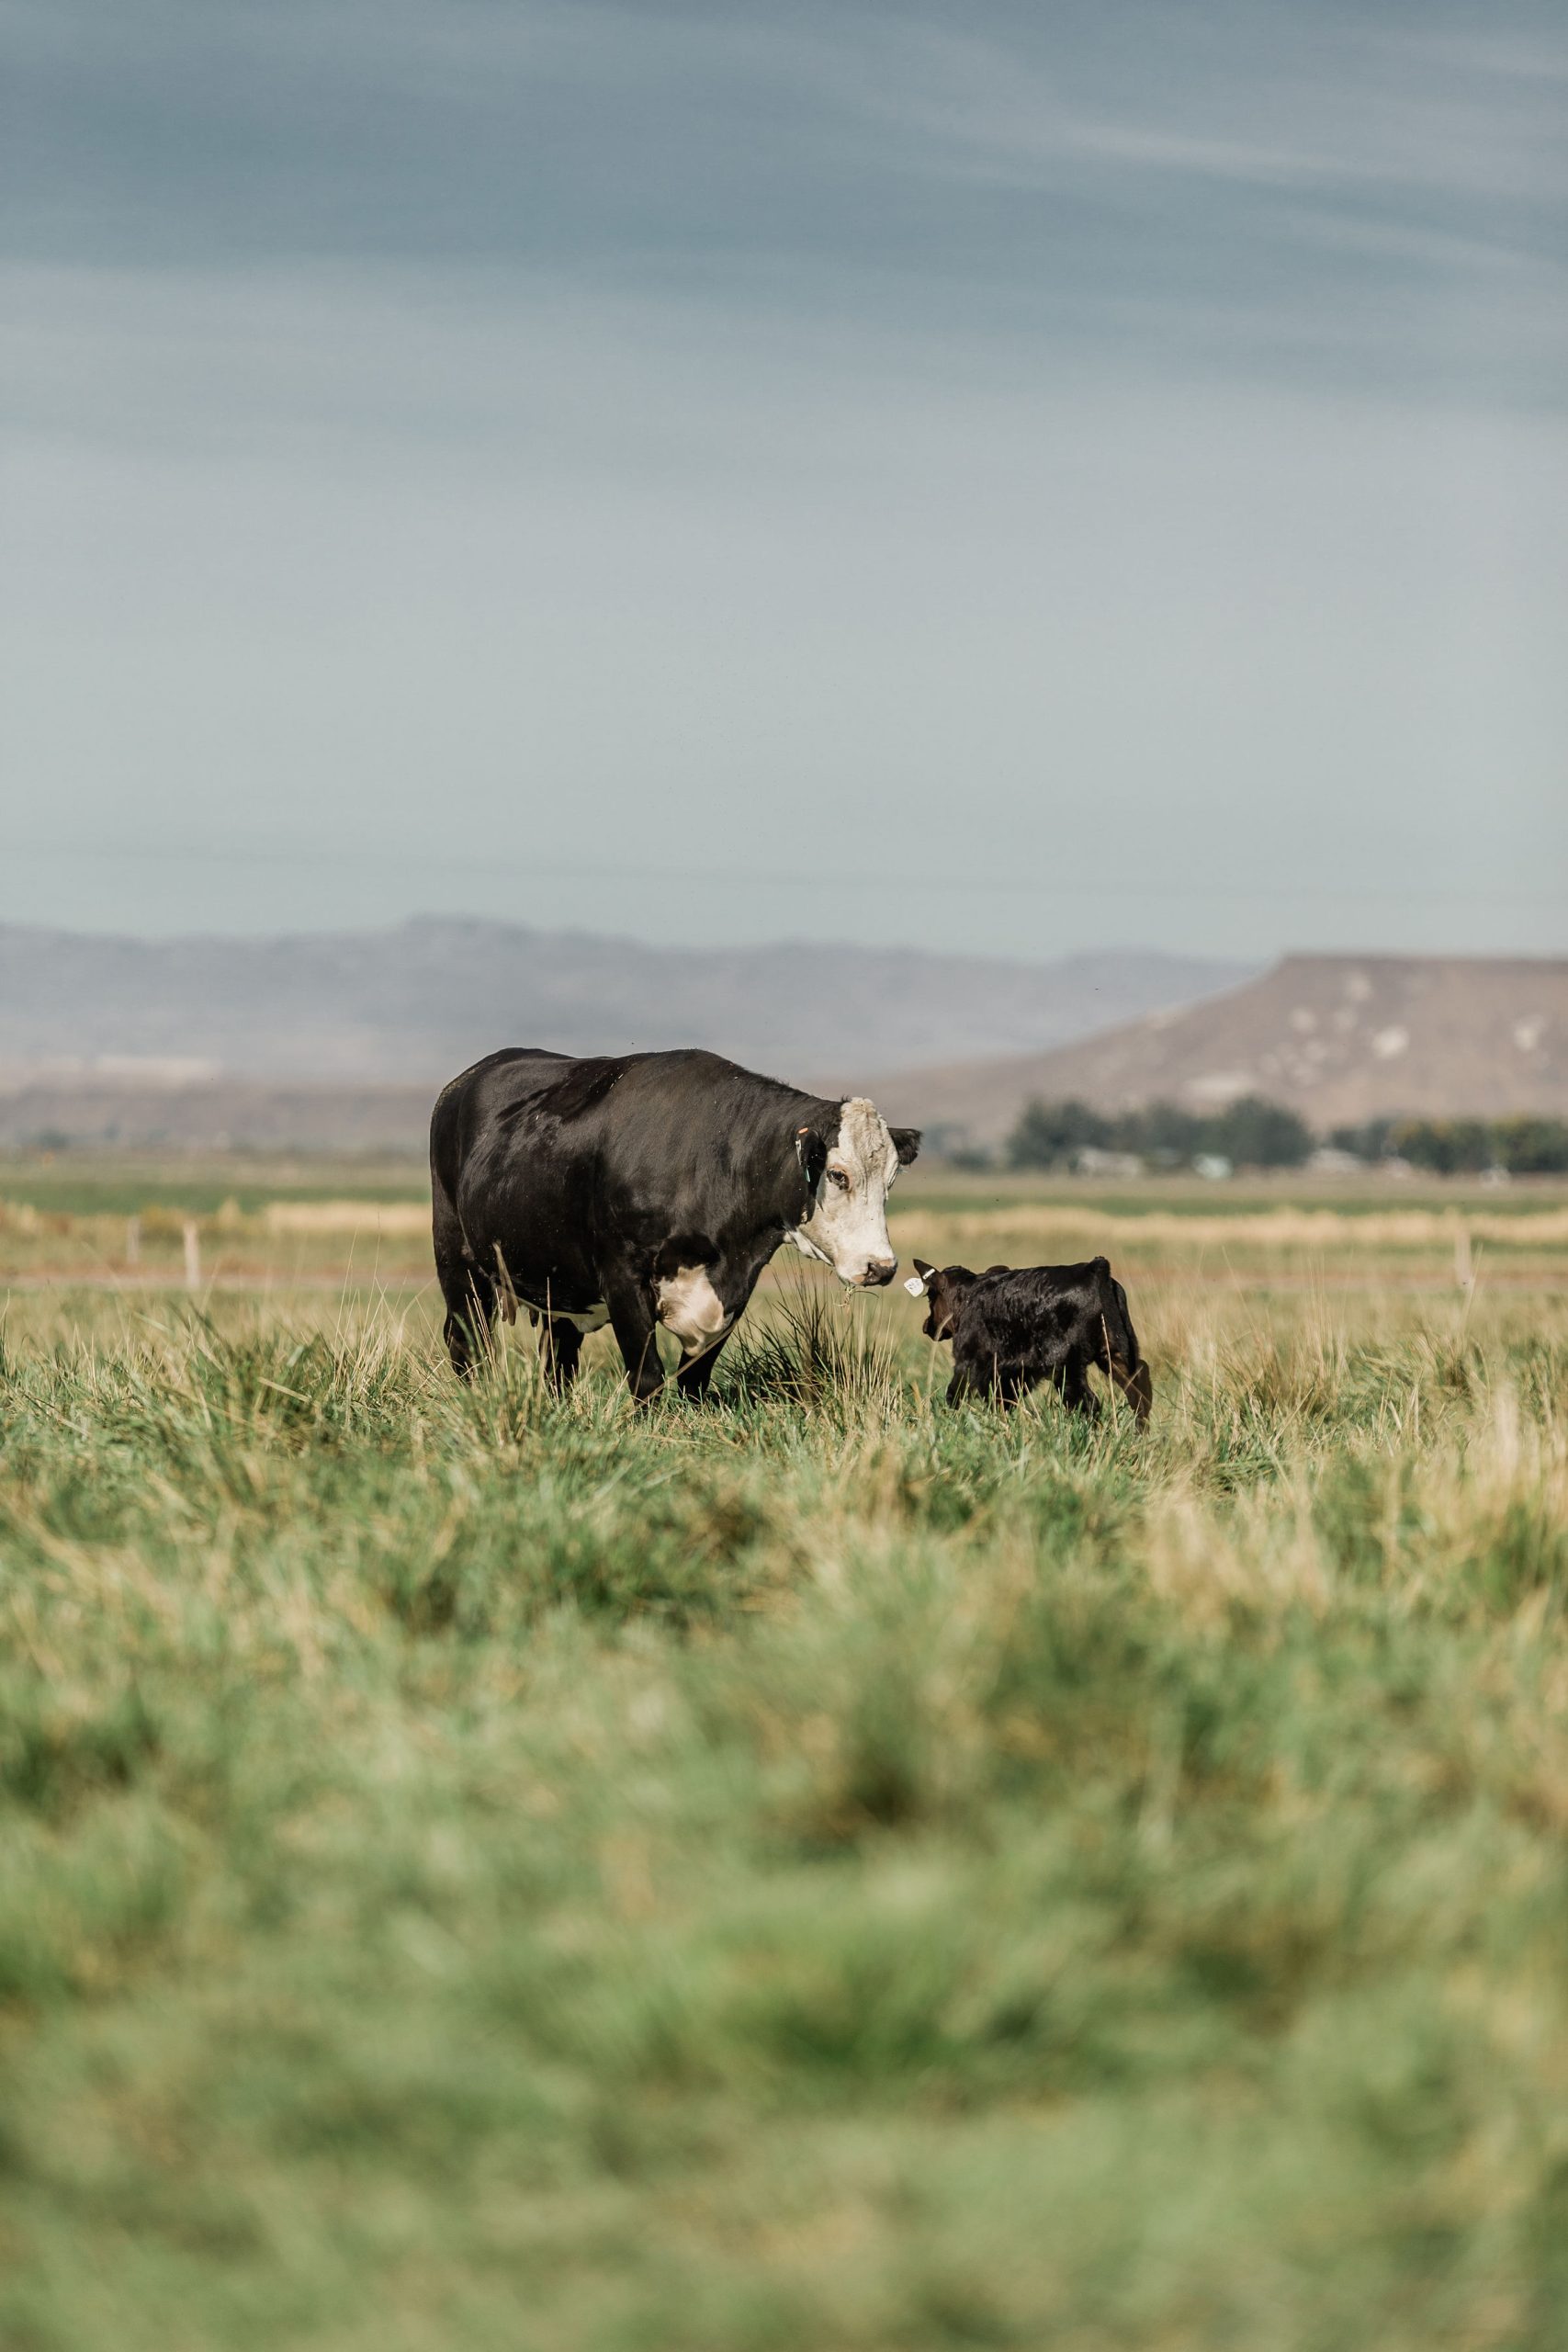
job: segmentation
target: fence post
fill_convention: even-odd
[[[194,1219],[186,1219],[183,1229],[185,1280],[186,1290],[194,1291],[199,1289],[201,1277],[198,1227]]]

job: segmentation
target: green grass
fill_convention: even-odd
[[[752,1323],[705,1410],[629,1408],[604,1357],[565,1405],[545,1396],[524,1349],[468,1392],[449,1380],[423,1313],[231,1305],[214,1319],[69,1299],[16,1303],[0,1374],[0,2341],[20,2352],[373,2352],[1154,2346],[1273,2352],[1559,2346],[1568,2339],[1568,1314],[1387,1303],[1347,1324],[1321,1303],[1152,1310],[1158,1392],[1151,1431],[931,1408],[934,1360],[900,1320],[804,1298]]]
[[[123,1216],[160,1209],[198,1216],[209,1216],[229,1203],[251,1216],[273,1200],[313,1201],[350,1196],[379,1202],[428,1199],[428,1170],[423,1157],[396,1158],[378,1153],[337,1157],[195,1151],[183,1155],[75,1149],[53,1153],[0,1149],[0,1202],[25,1203],[52,1215]]]
[[[25,1203],[48,1214],[126,1216],[152,1209],[206,1218],[230,1204],[248,1217],[275,1201],[308,1202],[352,1197],[388,1203],[428,1198],[428,1173],[423,1154],[307,1154],[256,1150],[169,1152],[78,1148],[51,1152],[0,1148],[0,1203]],[[923,1160],[903,1175],[891,1206],[893,1217],[956,1215],[998,1204],[1090,1206],[1110,1217],[1251,1216],[1292,1205],[1357,1216],[1422,1207],[1469,1209],[1492,1217],[1531,1215],[1565,1198],[1562,1178],[1528,1179],[1494,1188],[1472,1178],[1438,1179],[1418,1174],[1397,1182],[1373,1174],[1353,1180],[1314,1178],[1300,1170],[1246,1176],[1215,1185],[1184,1173],[1152,1176],[1119,1189],[1049,1171],[998,1169],[965,1172]]]

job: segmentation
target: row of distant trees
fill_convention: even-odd
[[[1438,1120],[1382,1119],[1333,1130],[1331,1144],[1371,1161],[1397,1157],[1423,1169],[1442,1174],[1478,1173],[1497,1167],[1516,1175],[1553,1174],[1568,1171],[1568,1121],[1542,1116],[1524,1115],[1493,1121],[1475,1119]]]
[[[1294,1111],[1261,1096],[1247,1095],[1213,1113],[1196,1114],[1165,1102],[1118,1114],[1103,1114],[1082,1101],[1032,1102],[1024,1109],[1006,1145],[1009,1163],[1020,1169],[1070,1168],[1086,1150],[1133,1154],[1153,1167],[1180,1168],[1203,1156],[1225,1159],[1235,1166],[1280,1170],[1303,1165],[1321,1140]],[[1370,1163],[1395,1158],[1435,1173],[1481,1173],[1496,1167],[1520,1175],[1568,1171],[1568,1122],[1549,1118],[1425,1120],[1390,1117],[1334,1130],[1328,1139],[1333,1146]]]
[[[1246,1096],[1216,1113],[1198,1114],[1165,1102],[1118,1114],[1105,1114],[1078,1100],[1029,1103],[1008,1141],[1008,1159],[1018,1168],[1070,1167],[1086,1149],[1134,1154],[1156,1166],[1180,1167],[1201,1156],[1222,1157],[1235,1165],[1275,1168],[1301,1165],[1316,1147],[1316,1137],[1293,1111],[1259,1096]]]

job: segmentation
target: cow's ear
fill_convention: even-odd
[[[823,1177],[827,1165],[829,1147],[824,1137],[809,1125],[803,1125],[797,1131],[795,1138],[796,1154],[809,1192],[815,1195]]]
[[[915,1271],[924,1283],[936,1270],[933,1265],[915,1255],[911,1261]]]
[[[913,1128],[891,1127],[889,1133],[896,1148],[897,1161],[900,1166],[908,1166],[917,1158],[921,1141],[921,1131]]]

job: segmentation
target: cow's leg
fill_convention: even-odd
[[[553,1388],[562,1394],[570,1386],[578,1370],[582,1335],[575,1324],[560,1318],[541,1317],[539,1329],[539,1354],[546,1378]]]
[[[455,1264],[439,1261],[437,1269],[446,1309],[443,1333],[455,1373],[464,1379],[472,1377],[479,1359],[488,1351],[491,1328],[496,1302],[496,1286],[491,1275],[467,1260],[459,1259]]]
[[[454,1371],[462,1378],[471,1378],[477,1356],[488,1347],[490,1327],[496,1302],[496,1286],[492,1277],[468,1259],[460,1223],[444,1186],[436,1178],[433,1184],[433,1230],[436,1271],[446,1310],[443,1333]]]
[[[606,1281],[606,1302],[613,1329],[626,1365],[628,1385],[636,1400],[646,1403],[663,1387],[664,1375],[657,1347],[657,1327],[649,1283],[634,1272],[623,1272]]]
[[[705,1397],[718,1357],[731,1333],[727,1330],[701,1355],[680,1365],[676,1376],[677,1387],[682,1396],[699,1403]]]

